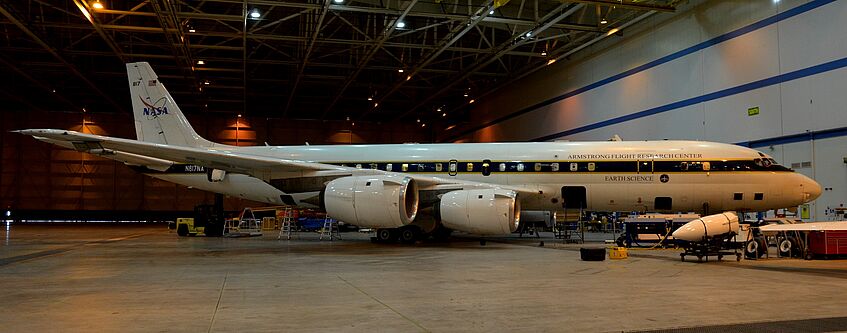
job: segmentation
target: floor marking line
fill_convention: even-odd
[[[380,300],[354,285],[340,276],[336,277],[354,289],[385,307],[416,326],[425,332],[432,332],[427,329],[417,322],[398,311]]]
[[[45,250],[32,253],[4,258],[0,258],[0,267],[7,266],[16,263],[29,261],[41,258],[43,258],[68,252],[77,248],[90,245],[109,243],[143,236],[149,234],[156,232],[151,230],[151,232],[135,234],[123,237],[101,240],[90,241],[77,244],[49,250]]]
[[[216,317],[221,301],[224,290],[227,280],[228,276],[228,272],[227,272],[222,283],[220,290],[219,297],[216,304],[210,323],[207,333],[211,331],[215,321]]]

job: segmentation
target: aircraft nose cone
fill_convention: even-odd
[[[706,228],[704,223],[699,219],[697,219],[687,223],[672,233],[672,236],[676,239],[688,241],[701,241],[706,234]]]
[[[822,189],[820,185],[815,181],[807,177],[805,182],[803,184],[803,190],[807,195],[807,201],[812,201],[819,197],[822,193]]]

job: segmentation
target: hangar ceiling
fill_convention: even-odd
[[[457,122],[463,118],[462,111],[477,97],[524,74],[546,66],[552,59],[560,59],[655,12],[673,11],[676,0],[638,1],[464,0],[390,1],[363,0],[267,1],[208,0],[86,1],[17,0],[0,2],[0,35],[0,69],[4,78],[0,98],[7,109],[67,110],[97,112],[129,112],[124,62],[150,61],[183,110],[189,113],[216,112],[278,118],[366,121]]]

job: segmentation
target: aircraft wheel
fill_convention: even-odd
[[[419,237],[420,232],[417,227],[411,226],[407,226],[409,227],[404,227],[400,229],[400,235],[399,237],[401,242],[405,244],[413,244]]]
[[[378,229],[376,233],[376,238],[378,242],[384,243],[388,243],[393,241],[397,239],[396,233],[397,234],[395,229],[383,228],[382,229]]]

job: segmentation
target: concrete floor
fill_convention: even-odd
[[[159,226],[16,226],[0,231],[0,332],[66,331],[107,332],[341,331],[442,332],[467,331],[566,331],[593,332],[646,330],[728,324],[825,318],[836,325],[847,325],[847,267],[847,261],[810,261],[786,259],[702,263],[680,262],[677,250],[632,251],[629,260],[582,262],[575,246],[558,245],[548,238],[546,247],[538,247],[536,239],[504,238],[481,247],[475,240],[460,239],[447,244],[387,245],[371,244],[364,235],[344,234],[345,241],[320,242],[314,234],[304,235],[302,240],[278,241],[275,233],[259,238],[181,238]]]

